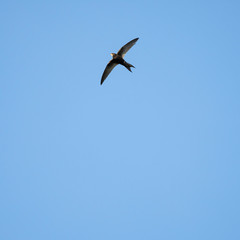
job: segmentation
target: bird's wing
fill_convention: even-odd
[[[101,80],[101,86],[102,84],[107,77],[116,65],[118,65],[118,64],[113,62],[113,60],[111,60],[107,65],[103,73]]]
[[[136,43],[139,38],[136,38],[132,40],[126,44],[119,50],[117,54],[121,56],[123,58],[130,48]]]

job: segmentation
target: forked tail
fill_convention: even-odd
[[[131,67],[136,68],[134,66],[126,62],[125,61],[125,65],[124,66],[131,72],[132,72]]]

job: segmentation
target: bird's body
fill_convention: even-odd
[[[124,66],[131,72],[131,67],[135,68],[134,66],[128,63],[123,59],[128,50],[134,45],[139,38],[136,38],[129,42],[120,49],[117,54],[113,53],[111,53],[112,59],[107,65],[104,72],[102,76],[101,83],[102,84],[114,67],[120,64]]]
[[[126,62],[120,55],[116,54],[112,54],[113,58],[110,62],[112,61],[113,63],[120,64],[124,66],[130,71],[131,71],[131,68],[129,67],[133,67],[135,68],[134,66]]]

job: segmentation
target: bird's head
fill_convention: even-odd
[[[114,53],[109,54],[113,57],[117,54]]]

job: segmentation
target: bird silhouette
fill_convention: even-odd
[[[125,55],[130,49],[137,41],[140,38],[135,38],[123,46],[117,53],[118,54],[112,53],[111,54],[112,58],[108,64],[107,65],[103,73],[101,80],[101,85],[113,69],[113,68],[119,64],[123,65],[124,66],[131,72],[132,72],[131,67],[135,68],[134,66],[128,63],[123,59]]]

